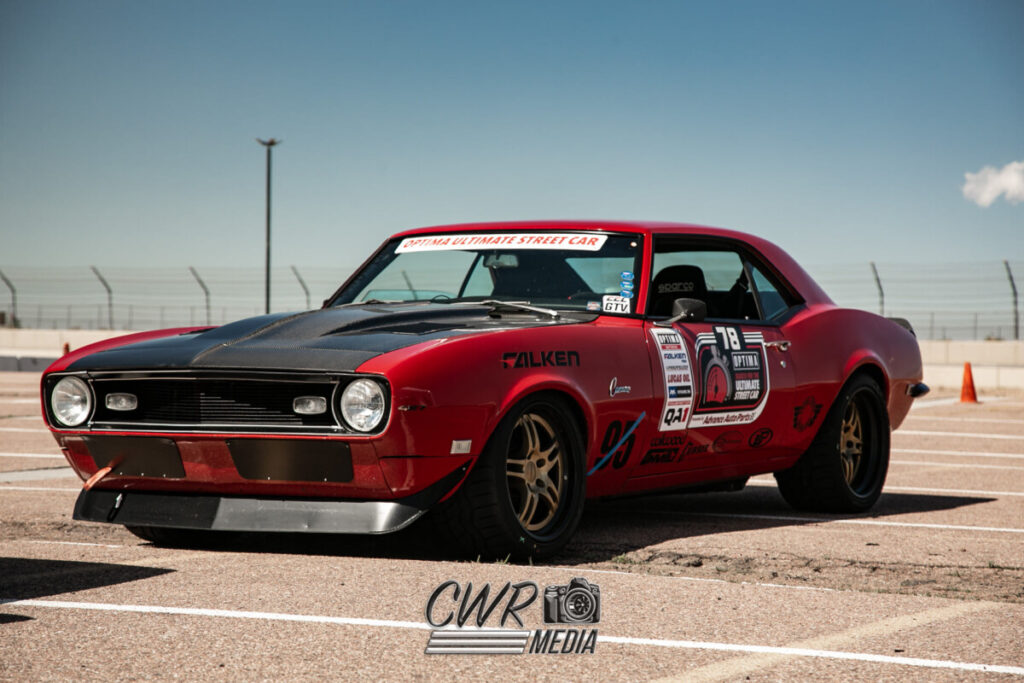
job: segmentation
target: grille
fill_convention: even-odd
[[[299,396],[322,396],[330,402],[335,386],[333,382],[297,382],[250,379],[206,378],[145,378],[141,379],[98,380],[94,383],[97,405],[92,424],[188,426],[198,428],[214,428],[218,426],[309,428],[332,428],[336,426],[331,409],[321,415],[297,415],[292,408],[293,399]],[[105,407],[106,394],[120,392],[132,393],[138,397],[138,407],[132,411],[112,411]]]

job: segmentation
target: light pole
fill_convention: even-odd
[[[257,141],[266,148],[266,226],[265,249],[265,313],[269,314],[270,310],[270,282],[271,244],[271,157],[272,147],[280,143],[282,141],[272,138],[265,140],[257,138]]]

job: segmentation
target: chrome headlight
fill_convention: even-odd
[[[348,426],[360,432],[369,432],[378,426],[384,417],[386,404],[384,392],[378,383],[368,379],[359,379],[352,382],[345,388],[340,401],[340,412],[343,419]]]
[[[68,376],[59,380],[52,390],[50,404],[55,418],[62,426],[73,427],[78,426],[85,422],[91,412],[92,404],[92,393],[87,383],[78,377]]]

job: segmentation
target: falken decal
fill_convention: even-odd
[[[650,331],[659,354],[663,371],[664,383],[664,404],[658,427],[659,431],[685,430],[690,420],[693,401],[693,382],[689,357],[684,341],[677,331],[667,328],[652,328]]]
[[[575,351],[559,350],[557,351],[510,351],[502,354],[502,367],[506,369],[519,368],[529,368],[555,366],[560,367],[576,367],[580,365],[580,353]]]
[[[689,426],[694,427],[750,424],[759,417],[767,400],[770,386],[763,335],[757,332],[743,332],[739,326],[714,326],[712,332],[697,334],[695,353],[695,365],[699,373],[702,390],[699,403],[694,407]]]

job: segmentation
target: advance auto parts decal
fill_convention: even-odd
[[[714,326],[712,333],[699,333],[696,340],[695,364],[700,374],[702,393],[699,403],[695,407],[690,422],[691,428],[752,423],[762,413],[769,391],[769,381],[763,335],[759,333],[745,333],[738,326]]]
[[[660,432],[686,429],[690,418],[693,400],[693,382],[687,349],[679,333],[669,328],[652,328],[650,331],[657,346],[664,374],[665,400],[658,428]]]

